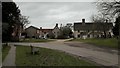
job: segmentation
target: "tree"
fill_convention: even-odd
[[[47,34],[48,39],[49,38],[52,39],[56,38],[55,37],[54,33],[50,32]]]
[[[24,30],[29,23],[30,25],[30,21],[27,19],[30,17],[20,15],[20,22],[22,23]]]
[[[91,18],[94,23],[98,23],[100,24],[96,25],[98,29],[102,29],[102,30],[104,33],[104,38],[107,38],[107,36],[106,32],[108,28],[106,25],[108,22],[108,18],[107,20],[104,14],[99,14],[97,15],[93,15]],[[96,28],[93,24],[93,28],[92,32],[93,30],[93,34],[94,36],[94,32]]]
[[[104,23],[105,21],[105,19],[103,15],[101,14],[96,14],[98,15],[93,15],[91,16],[91,20],[96,23]]]
[[[97,5],[100,12],[111,15],[111,16],[115,16],[119,17],[120,15],[120,1],[115,0],[111,2],[107,1],[98,2]]]
[[[113,32],[115,36],[119,36],[119,29],[120,25],[119,27],[120,17],[118,18],[116,18],[115,25],[113,29]]]
[[[2,2],[2,23],[3,21],[2,26],[2,40],[3,42],[10,41],[19,41],[19,37],[21,32],[22,32],[23,27],[25,27],[28,23],[29,25],[28,17],[27,16],[23,16],[21,15],[19,7],[13,2]]]
[[[72,36],[72,31],[70,27],[65,26],[61,28],[61,31],[59,36],[57,37],[63,39],[65,38],[68,38]]]
[[[71,35],[72,31],[69,27],[63,27],[63,31],[62,29],[63,35],[67,37]]]
[[[14,2],[2,2],[2,23],[3,21],[2,28],[3,26],[2,33],[2,41],[10,41],[12,39],[13,27],[11,27],[15,24],[18,24],[19,23],[19,19],[20,11]]]
[[[120,19],[120,1],[114,0],[111,2],[105,2],[107,1],[98,2],[97,5],[100,12],[106,14],[106,16],[109,16],[111,20],[115,20],[113,19],[116,18],[115,25],[113,31],[114,35],[117,35],[117,37],[120,33],[119,34],[120,30],[120,21],[117,20]]]

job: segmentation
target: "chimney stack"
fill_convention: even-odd
[[[82,24],[85,24],[85,19],[82,19]]]
[[[43,27],[40,27],[40,31],[42,28]]]
[[[85,23],[85,19],[82,19],[82,23]]]
[[[56,27],[58,27],[58,23],[56,23]]]

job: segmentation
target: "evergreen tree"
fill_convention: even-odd
[[[115,36],[119,36],[120,24],[120,17],[118,17],[117,19],[116,17],[115,26],[113,28],[113,33]]]
[[[2,2],[2,40],[3,42],[7,41],[11,41],[12,37],[13,30],[14,28],[12,27],[16,24],[20,24],[19,19],[20,11],[17,6],[14,2]]]

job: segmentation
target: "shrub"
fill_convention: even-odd
[[[55,36],[51,31],[48,35],[47,33],[47,37],[51,39],[54,39],[55,37]]]

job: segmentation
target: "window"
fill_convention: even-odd
[[[46,32],[43,33],[46,34]]]
[[[89,30],[88,31],[89,33]]]
[[[39,33],[39,30],[37,30],[37,33]]]

